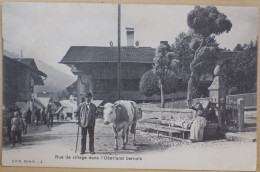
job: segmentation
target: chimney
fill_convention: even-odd
[[[169,41],[160,41],[160,44],[165,44],[167,47],[169,45],[168,42]]]
[[[130,28],[126,27],[127,42],[127,46],[135,47],[134,46],[134,28]]]
[[[169,41],[160,41],[160,44],[164,44],[167,48],[170,48],[170,46],[168,42]]]

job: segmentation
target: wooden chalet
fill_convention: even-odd
[[[117,94],[117,47],[100,47],[78,46],[72,46],[68,51],[61,61],[61,63],[65,64],[71,67],[73,73],[78,76],[77,83],[77,94],[78,100],[81,100],[82,95],[87,92],[92,92],[96,100],[97,99],[103,100],[107,98],[110,99],[115,99]],[[143,74],[147,71],[152,68],[153,59],[155,51],[155,49],[148,47],[122,47],[121,50],[121,99],[142,100],[141,96],[143,96],[139,94],[139,82]]]
[[[34,86],[37,85],[44,85],[43,78],[41,77],[47,77],[47,75],[38,69],[34,59],[30,58],[11,58],[5,55],[3,55],[3,104],[6,108],[10,108],[14,106],[14,104],[18,105],[22,110],[27,110],[28,107],[32,107]]]

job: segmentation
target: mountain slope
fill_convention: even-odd
[[[48,75],[48,77],[44,82],[45,85],[43,86],[36,86],[35,88],[35,92],[45,91],[50,92],[54,92],[63,90],[68,86],[73,83],[76,79],[76,76],[69,75],[63,72],[58,70],[42,61],[42,60],[35,59],[38,69],[42,71]]]

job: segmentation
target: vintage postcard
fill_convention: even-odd
[[[228,170],[251,171],[256,170],[257,150],[257,63],[258,41],[258,8],[248,7],[153,5],[120,4],[5,2],[2,9],[3,59],[2,150],[2,166],[60,167],[91,168],[163,169],[198,170]]]

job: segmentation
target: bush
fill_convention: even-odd
[[[139,88],[140,93],[148,97],[152,96],[156,94],[160,95],[159,81],[158,77],[154,74],[152,70],[150,70],[143,74],[143,75],[140,81]],[[173,71],[168,71],[163,82],[164,82],[164,87],[163,87],[165,95],[166,94],[168,94],[176,92],[178,88],[178,80],[176,76]]]

